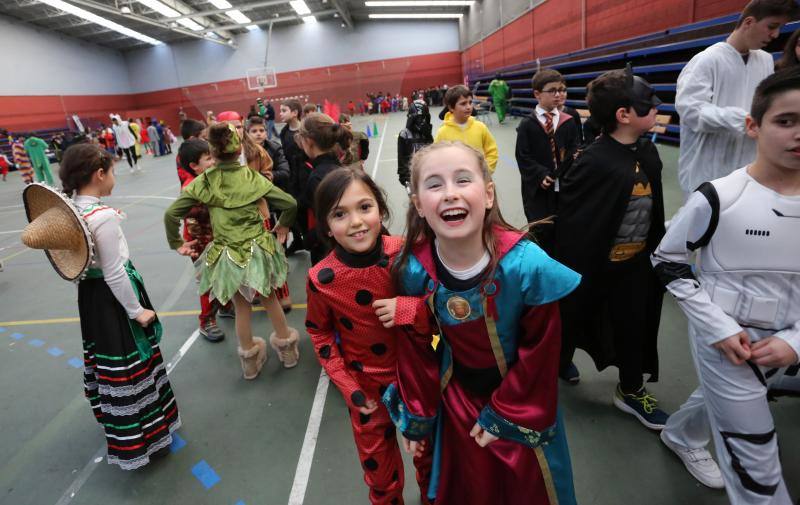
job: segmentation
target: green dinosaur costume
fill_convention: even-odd
[[[488,90],[492,97],[493,104],[498,117],[498,120],[501,124],[505,118],[507,107],[507,100],[510,93],[510,89],[507,83],[498,77],[490,83]]]
[[[54,184],[53,176],[50,169],[50,164],[46,154],[46,150],[48,146],[45,141],[37,137],[31,136],[24,143],[24,147],[29,157],[34,170],[35,176],[37,182],[44,182],[51,186],[55,185]]]

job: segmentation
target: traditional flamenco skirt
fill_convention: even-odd
[[[282,248],[270,234],[264,234],[268,239],[252,240],[245,254],[236,254],[228,248],[212,242],[196,262],[200,283],[200,293],[210,292],[210,296],[224,305],[238,292],[248,301],[252,301],[256,294],[267,296],[285,284],[288,272],[288,263]]]
[[[136,469],[149,463],[152,454],[171,445],[173,432],[179,428],[181,423],[176,402],[166,372],[160,349],[152,332],[147,332],[153,354],[147,359],[141,359],[130,326],[129,319],[123,307],[119,304],[104,279],[83,279],[78,286],[78,300],[84,351],[84,379],[85,393],[96,419],[104,429],[108,448],[108,463],[117,465],[126,470]],[[143,307],[153,309],[146,292],[142,289]]]

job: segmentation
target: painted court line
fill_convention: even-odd
[[[6,326],[15,326],[38,325],[53,324],[76,323],[80,321],[78,317],[69,317],[67,318],[58,318],[31,320],[9,321],[4,321],[0,323]],[[158,318],[185,316],[194,316],[199,315],[200,311],[195,309],[190,310],[170,311],[157,311]],[[293,304],[292,309],[306,309],[308,304]],[[254,312],[260,312],[265,310],[261,306],[252,308]],[[20,339],[14,336],[20,334],[12,334],[11,337]],[[5,331],[5,327],[0,332]]]
[[[45,343],[43,340],[39,339],[32,339],[28,341],[28,345],[35,347],[42,347]]]
[[[76,369],[80,369],[83,368],[84,362],[80,359],[76,357],[75,357],[68,359],[67,363],[71,366]]]
[[[301,451],[296,469],[295,475],[288,503],[288,505],[302,505],[304,501],[305,495],[318,436],[327,392],[329,384],[329,379],[323,368],[320,375]]]
[[[383,129],[383,133],[379,145],[376,157],[376,161],[374,165],[373,172],[370,177],[374,180],[376,176],[382,150],[383,144],[385,139],[388,135],[386,129],[388,122],[388,117],[384,120]]]
[[[107,450],[106,444],[102,444],[93,456],[81,471],[56,503],[56,505],[69,505],[73,499],[95,470],[99,464],[103,461]],[[199,336],[199,330],[195,330],[189,338],[184,343],[179,350],[170,360],[167,364],[167,373],[169,374],[179,362]],[[80,361],[80,368],[84,363],[76,358],[69,359],[70,365],[73,360]]]
[[[191,472],[200,482],[206,490],[210,489],[215,485],[220,482],[221,478],[219,476],[214,470],[205,460],[201,460],[192,468]]]
[[[58,357],[64,354],[64,351],[57,347],[51,347],[51,348],[47,350],[48,354],[49,354],[54,357]]]

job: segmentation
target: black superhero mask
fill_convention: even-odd
[[[632,106],[637,116],[642,117],[648,115],[653,107],[656,107],[663,102],[657,97],[653,88],[645,79],[634,75],[630,63],[628,63],[625,69],[626,77],[628,85],[629,93],[632,102]]]

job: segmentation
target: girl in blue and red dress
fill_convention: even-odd
[[[348,407],[359,458],[365,473],[364,479],[370,489],[369,497],[372,504],[403,504],[403,464],[394,426],[380,398],[396,377],[396,330],[384,328],[374,313],[373,301],[396,296],[390,274],[390,265],[402,245],[402,238],[382,235],[382,223],[389,213],[383,193],[363,171],[351,168],[339,168],[329,173],[318,186],[315,205],[318,232],[334,249],[310,270],[307,288],[308,308],[306,326],[319,360],[330,378],[343,395]],[[420,489],[427,489],[430,463],[425,455],[414,459]],[[415,307],[415,299],[400,297],[396,317],[402,324],[413,319],[414,313],[405,309]]]
[[[480,151],[459,142],[438,142],[419,150],[412,159],[406,242],[396,261],[396,277],[401,293],[422,298],[436,317],[440,337],[434,350],[431,336],[417,320],[415,330],[398,337],[398,380],[382,397],[411,452],[423,441],[427,441],[434,463],[428,497],[438,505],[481,505],[494,502],[506,505],[572,505],[576,503],[565,431],[558,409],[557,377],[560,342],[560,321],[557,301],[575,289],[581,276],[555,261],[502,218],[487,164]],[[376,300],[376,314],[387,324],[407,325],[406,304],[401,296],[396,300]]]

